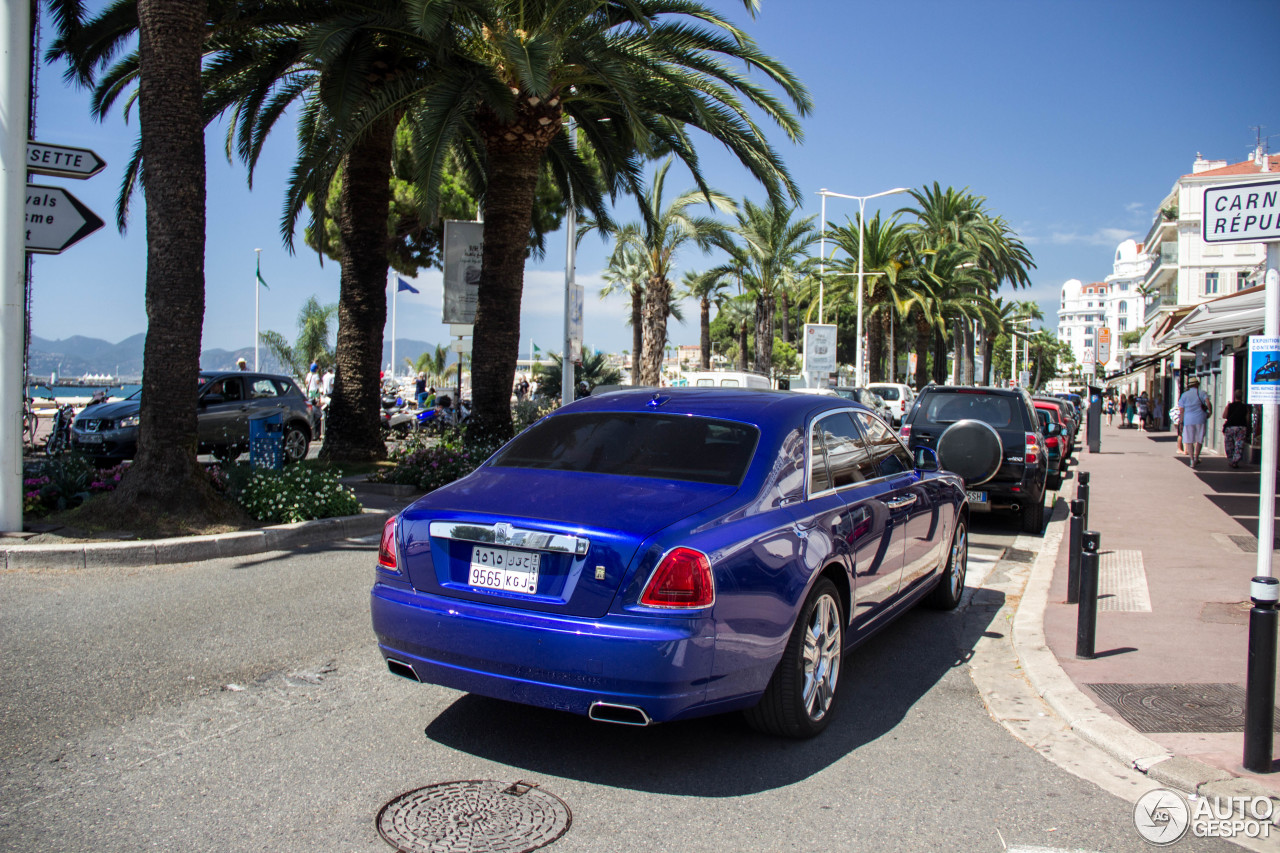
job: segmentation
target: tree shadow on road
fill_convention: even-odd
[[[970,607],[951,613],[914,609],[846,656],[838,694],[838,710],[825,732],[813,740],[797,741],[765,736],[749,728],[740,714],[725,714],[643,728],[612,726],[571,714],[520,705],[469,694],[457,700],[425,728],[426,737],[453,749],[526,771],[647,792],[705,797],[733,797],[774,789],[806,779],[894,729],[918,701],[954,669],[965,664],[1005,597],[991,590],[977,590]]]

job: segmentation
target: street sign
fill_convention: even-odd
[[[60,187],[28,184],[26,188],[25,218],[26,232],[26,251],[36,253],[57,254],[102,227],[103,221],[71,194]]]
[[[1280,180],[1208,187],[1204,190],[1204,214],[1202,218],[1202,236],[1205,243],[1280,241]]]
[[[1097,342],[1096,361],[1098,365],[1104,365],[1110,362],[1111,358],[1111,345],[1112,333],[1110,327],[1101,327],[1097,333]]]
[[[1247,404],[1252,405],[1259,405],[1280,403],[1280,338],[1256,335],[1249,338],[1250,348]]]
[[[89,149],[55,145],[28,140],[27,145],[27,171],[38,174],[77,179],[86,179],[92,177],[102,171],[106,164],[96,153]]]

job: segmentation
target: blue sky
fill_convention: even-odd
[[[1280,98],[1274,84],[1280,4],[1271,0],[1233,0],[1212,4],[1165,0],[1018,0],[893,0],[767,0],[753,23],[738,3],[713,0],[809,86],[816,106],[804,122],[804,144],[792,147],[778,131],[770,134],[803,191],[805,213],[819,213],[819,188],[859,195],[938,182],[983,195],[1029,246],[1037,262],[1032,288],[1014,296],[1038,301],[1053,326],[1061,284],[1068,279],[1100,280],[1109,274],[1117,242],[1145,236],[1157,205],[1200,152],[1208,159],[1244,160],[1254,147],[1256,124],[1280,151]],[[53,339],[79,334],[116,342],[146,329],[144,201],[136,197],[129,229],[123,236],[113,228],[116,193],[137,132],[136,113],[127,125],[118,110],[100,124],[89,118],[87,93],[64,85],[59,67],[42,66],[35,137],[43,142],[94,148],[109,165],[90,181],[35,179],[65,186],[109,224],[60,256],[36,256],[33,284],[32,332]],[[293,129],[283,126],[268,144],[250,193],[243,167],[224,158],[222,127],[208,131],[208,224],[204,348],[235,348],[252,344],[255,248],[262,248],[262,272],[271,289],[261,292],[261,326],[294,338],[299,307],[312,294],[327,304],[338,300],[339,265],[320,261],[298,238],[294,256],[283,249],[278,228],[284,186],[293,158]],[[546,350],[560,351],[564,247],[563,234],[549,238],[547,258],[527,266],[522,314],[522,354],[532,340]],[[577,281],[586,287],[585,342],[593,348],[618,351],[631,345],[623,298],[598,299],[608,246],[593,236],[579,250]],[[416,279],[421,295],[399,294],[396,336],[442,343],[440,273],[423,270]],[[743,168],[716,143],[706,140],[701,148],[709,183],[736,198],[764,196]],[[684,326],[672,321],[669,335],[674,343],[697,343],[697,306],[689,303]],[[857,212],[857,202],[831,199],[827,220],[840,223]],[[692,249],[678,258],[680,269],[704,269],[715,260]],[[634,202],[622,198],[616,210],[620,222],[638,218]],[[676,169],[667,177],[670,196],[689,184]],[[910,201],[900,195],[881,201],[888,213]]]

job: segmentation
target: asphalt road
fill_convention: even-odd
[[[572,827],[548,851],[992,851],[1036,849],[1148,851],[1132,826],[1132,806],[1049,763],[989,719],[965,663],[977,636],[1008,627],[988,624],[990,608],[913,612],[849,657],[841,682],[841,713],[819,739],[799,743],[760,736],[733,715],[642,729],[617,727],[403,681],[387,674],[374,645],[367,612],[375,539],[241,559],[137,569],[0,574],[0,751],[0,851],[388,851],[373,823],[380,807],[400,792],[450,780],[529,781],[562,798],[572,810]],[[974,577],[1001,570],[997,559],[1028,560],[1004,521],[979,519],[974,526]],[[1232,849],[1221,843],[1182,842],[1180,850]]]

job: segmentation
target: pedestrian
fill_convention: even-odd
[[[1181,429],[1181,410],[1176,401],[1171,408],[1169,413],[1171,426],[1176,435],[1177,445],[1177,453],[1180,455],[1184,453],[1184,448]]]
[[[415,379],[415,406],[419,409],[423,409],[426,397],[426,379],[424,373],[419,372]]]
[[[1126,402],[1125,413],[1125,420],[1128,428],[1134,428],[1133,420],[1136,413],[1136,395],[1129,395]]]
[[[245,357],[241,357],[237,359],[236,363],[238,370],[243,371],[247,371],[247,363]]]
[[[1233,401],[1228,404],[1225,410],[1223,430],[1224,438],[1224,451],[1230,468],[1238,468],[1251,438],[1251,414],[1249,406],[1242,401],[1242,392],[1236,389]]]
[[[335,369],[331,366],[326,368],[321,378],[321,392],[323,398],[332,397],[335,379]]]
[[[1150,411],[1150,402],[1145,391],[1142,391],[1138,397],[1135,406],[1142,432],[1146,432],[1148,428],[1148,422]]]
[[[1110,426],[1113,424],[1113,418],[1116,411],[1116,401],[1114,395],[1109,395],[1104,406],[1104,412],[1107,418],[1107,425]]]
[[[1187,388],[1179,398],[1178,402],[1182,432],[1183,445],[1190,459],[1190,467],[1195,468],[1199,463],[1211,407],[1206,395],[1200,389],[1199,378],[1193,377],[1187,382]]]
[[[436,405],[436,390],[434,386],[432,386],[427,389],[426,395],[420,407],[423,408],[433,409]]]
[[[312,362],[308,373],[305,380],[305,389],[307,398],[313,405],[318,404],[320,393],[320,377],[318,363]]]
[[[1124,428],[1124,422],[1127,403],[1127,396],[1124,394],[1120,394],[1118,400],[1117,409],[1120,419],[1120,428]]]

